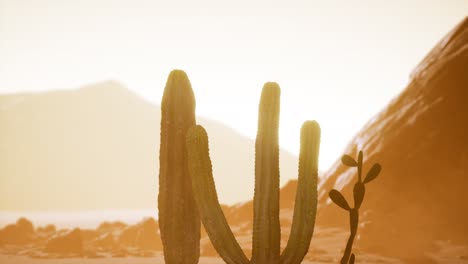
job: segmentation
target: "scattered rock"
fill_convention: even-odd
[[[95,230],[89,229],[81,229],[81,233],[83,242],[89,242],[94,240],[98,238],[100,234]]]
[[[52,234],[56,232],[57,230],[55,225],[50,224],[48,225],[47,225],[43,227],[38,227],[36,231],[38,233],[48,234]]]
[[[21,218],[14,224],[7,225],[7,226],[0,230],[0,245],[24,245],[28,244],[32,242],[34,238],[34,228],[31,222],[25,218]]]
[[[77,228],[71,231],[59,234],[49,240],[45,248],[45,251],[51,253],[67,254],[74,253],[81,253],[83,250],[83,242],[81,230]]]
[[[16,223],[16,226],[22,230],[23,230],[28,234],[34,234],[34,227],[31,221],[25,218],[19,218]]]
[[[123,248],[126,247],[130,247],[134,246],[134,245],[138,230],[138,227],[136,226],[128,226],[123,230],[119,232],[118,231],[117,237],[118,235],[117,242],[118,246]]]
[[[105,233],[107,234],[103,234],[96,238],[96,239],[93,244],[93,246],[98,248],[102,250],[110,250],[115,248],[117,244],[114,237],[112,233]]]
[[[135,246],[140,249],[145,250],[162,250],[162,243],[160,237],[158,233],[158,225],[156,221],[152,218],[147,218],[138,224],[138,229],[137,234],[135,240]]]
[[[112,232],[125,229],[127,226],[125,223],[118,221],[114,222],[104,222],[100,224],[96,231],[100,233],[101,234]]]

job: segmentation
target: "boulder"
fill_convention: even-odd
[[[114,222],[104,222],[100,224],[96,231],[100,233],[101,234],[103,234],[116,231],[118,230],[122,230],[128,226],[125,223],[118,221]]]
[[[147,218],[138,224],[138,229],[137,234],[135,240],[135,246],[140,249],[145,250],[162,250],[162,244],[161,239],[158,232],[159,230],[157,222],[152,218]]]
[[[0,230],[0,245],[24,245],[33,242],[35,236],[34,227],[30,221],[25,218],[21,218],[14,224],[7,225],[7,226]]]
[[[16,223],[16,225],[19,229],[23,230],[27,233],[30,234],[34,234],[34,228],[33,223],[29,220],[25,218],[19,218]]]
[[[75,230],[62,232],[59,233],[48,241],[44,250],[49,253],[65,254],[76,253],[83,253],[83,244],[82,233],[80,229],[76,228]]]
[[[130,226],[128,226],[122,230],[118,231],[117,234],[117,245],[122,248],[129,247],[133,247],[135,244],[135,242],[138,230],[138,226],[134,225]]]
[[[52,234],[56,232],[57,230],[56,226],[52,224],[48,224],[50,225],[47,225],[43,227],[38,227],[36,231],[37,233],[48,234]]]
[[[116,244],[121,248],[132,247],[137,248],[140,250],[162,250],[162,243],[159,234],[159,227],[157,221],[153,218],[146,218],[141,221],[135,225],[128,226],[122,230],[115,231],[116,237],[117,235]]]
[[[111,250],[115,248],[117,244],[113,234],[109,232],[110,233],[103,234],[96,238],[93,243],[93,246],[98,248],[102,250]]]

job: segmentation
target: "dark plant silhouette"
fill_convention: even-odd
[[[207,133],[202,126],[194,126],[188,131],[187,136],[188,159],[193,191],[202,221],[213,245],[216,250],[226,263],[233,264],[297,264],[301,263],[309,248],[314,229],[317,205],[318,158],[320,139],[320,129],[318,123],[314,121],[306,121],[301,128],[301,144],[299,162],[299,174],[293,219],[290,236],[286,247],[280,255],[279,188],[279,153],[278,136],[280,101],[280,87],[275,83],[266,83],[263,89],[260,102],[258,128],[255,149],[255,183],[253,240],[252,259],[249,261],[236,240],[227,222],[219,203],[212,173],[212,166],[209,154]]]
[[[350,235],[345,248],[344,254],[341,260],[341,264],[351,263],[355,263],[355,255],[351,253],[354,240],[357,232],[359,217],[359,209],[363,201],[365,193],[365,185],[376,178],[379,174],[381,170],[381,164],[375,163],[366,175],[366,177],[362,181],[363,152],[360,150],[357,161],[348,155],[343,155],[341,160],[344,165],[351,167],[357,167],[358,171],[358,179],[353,188],[354,206],[352,209],[342,194],[338,191],[334,189],[329,192],[329,196],[332,201],[340,207],[348,211],[349,211],[350,221]]]

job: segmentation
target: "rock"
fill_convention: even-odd
[[[111,250],[115,248],[117,244],[112,233],[105,233],[107,234],[103,234],[96,238],[94,242],[93,241],[93,246],[98,248],[102,250]]]
[[[21,218],[14,224],[7,225],[7,226],[0,230],[0,245],[24,245],[33,242],[34,238],[34,228],[32,222],[24,218]]]
[[[55,236],[48,241],[44,250],[49,253],[68,254],[73,253],[77,253],[79,254],[83,252],[83,243],[82,234],[80,229],[76,228],[75,230],[60,233]]]
[[[34,227],[31,221],[25,218],[19,218],[16,223],[16,225],[19,229],[23,230],[28,234],[34,234]]]
[[[48,225],[47,225],[43,227],[38,227],[36,231],[37,233],[48,234],[52,234],[56,232],[57,230],[55,225],[50,224]]]
[[[89,243],[93,241],[99,237],[100,235],[100,233],[95,230],[91,229],[81,229],[81,233],[82,239],[84,243]]]
[[[138,230],[138,226],[134,225],[135,226],[128,226],[124,229],[118,232],[117,233],[117,242],[118,246],[123,248],[128,247],[133,247],[135,244],[135,242]]]
[[[131,226],[127,226],[125,229],[115,232],[117,237],[117,243],[118,247],[122,248],[131,247],[135,247],[141,250],[162,250],[162,243],[159,234],[159,228],[157,223],[154,218],[146,218],[140,222],[135,225]]]
[[[137,234],[135,240],[135,246],[140,249],[145,250],[162,250],[162,243],[160,237],[158,233],[158,225],[154,218],[147,218],[138,224],[138,229]]]
[[[361,239],[357,241],[358,245],[371,251],[393,256],[397,256],[413,260],[431,251],[431,246],[435,240],[449,240],[464,244],[468,244],[468,176],[468,111],[467,107],[468,89],[468,18],[466,18],[434,48],[419,65],[413,73],[408,87],[358,133],[344,152],[356,156],[357,151],[362,149],[364,153],[364,174],[375,161],[381,163],[383,168],[380,177],[368,184],[364,201],[362,207],[359,234]],[[329,201],[328,192],[333,188],[341,190],[346,198],[351,199],[353,186],[357,176],[355,168],[344,167],[339,160],[325,175],[319,187],[319,199],[320,207],[317,219],[319,224],[331,226],[340,226],[348,229],[348,217],[345,212]]]
[[[36,229],[35,238],[35,245],[38,246],[44,247],[49,239],[53,237],[57,231],[55,226],[53,225],[48,225],[44,227],[39,227]]]
[[[101,234],[112,232],[119,230],[122,230],[128,226],[125,223],[118,221],[115,222],[104,222],[100,224],[96,231],[100,233]]]

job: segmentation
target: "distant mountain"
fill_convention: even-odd
[[[350,143],[344,152],[356,156],[356,152],[360,149],[364,150],[366,170],[375,162],[381,163],[383,168],[382,173],[375,181],[369,183],[363,205],[359,244],[363,247],[395,255],[411,257],[420,256],[435,250],[433,242],[437,240],[468,244],[468,18],[465,18],[455,29],[442,39],[416,68],[411,76],[411,80],[407,88],[361,130]],[[347,168],[338,161],[325,175],[320,187],[320,199],[321,207],[318,219],[321,225],[336,225],[348,228],[348,215],[328,200],[328,191],[334,188],[341,190],[347,197],[351,198],[353,185],[357,176],[354,168]]]
[[[160,106],[149,103],[130,91],[120,83],[111,81],[91,85],[70,91],[0,95],[0,210],[56,210],[156,208],[158,188],[160,124]],[[198,117],[198,122],[206,127],[209,134],[215,178],[222,202],[231,203],[251,199],[254,185],[254,142],[218,122]],[[296,174],[297,162],[295,157],[286,152],[281,151],[282,174]]]

